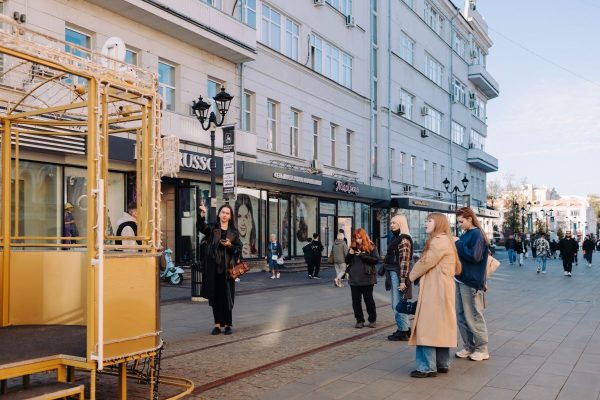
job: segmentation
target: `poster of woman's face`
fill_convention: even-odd
[[[295,213],[295,229],[296,249],[297,253],[302,254],[302,247],[308,242],[312,240],[312,234],[317,232],[316,225],[317,199],[312,197],[296,196]]]
[[[247,194],[238,194],[235,204],[236,223],[240,236],[243,245],[242,250],[242,257],[255,257],[258,255],[257,242],[257,228],[256,230],[258,216],[254,213],[258,208],[258,199],[250,196]]]

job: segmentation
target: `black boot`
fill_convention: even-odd
[[[403,336],[404,332],[399,330],[396,330],[395,332],[387,337],[388,340],[393,341],[401,341]]]

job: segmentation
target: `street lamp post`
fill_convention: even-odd
[[[525,216],[529,214],[531,206],[531,202],[529,200],[526,204],[526,207],[525,205],[521,207],[521,212],[522,230],[522,234],[524,234],[526,233],[525,224]]]
[[[466,191],[469,182],[466,173],[461,181],[463,188],[461,189],[456,185],[450,190],[450,182],[447,177],[444,179],[443,184],[447,192],[454,195],[454,199],[455,211],[456,213],[458,206],[458,192],[462,193]],[[455,219],[455,233],[458,237],[458,225]]]
[[[549,232],[548,227],[548,217],[552,217],[553,211],[553,209],[551,209],[547,212],[543,209],[541,209],[540,212],[542,216],[543,216],[545,220],[546,232],[547,233]]]
[[[220,121],[218,121],[214,111],[210,111],[210,116],[208,113],[212,105],[204,101],[201,95],[197,101],[193,101],[192,109],[196,117],[201,125],[202,129],[206,131],[210,129],[211,151],[210,171],[211,173],[211,185],[210,202],[211,218],[216,221],[216,171],[215,148],[215,133],[216,127],[222,126],[226,115],[233,97],[226,92],[224,87],[221,87],[221,91],[213,98],[219,115],[220,115]]]

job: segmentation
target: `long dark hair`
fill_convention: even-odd
[[[476,215],[472,209],[468,207],[462,207],[456,211],[456,217],[470,218],[472,220],[472,224],[479,229],[484,239],[486,244],[489,245],[489,242],[487,237]]]
[[[220,221],[219,217],[220,213],[223,208],[228,208],[230,212],[231,217],[228,223],[228,229],[235,231],[237,231],[237,228],[235,222],[235,216],[233,208],[228,204],[224,204],[218,209],[217,214],[217,225],[220,226]]]
[[[250,196],[246,194],[238,194],[235,204],[236,216],[237,219],[237,213],[241,206],[245,206],[250,214],[251,232],[250,231],[249,241],[251,249],[251,253],[255,254],[256,250],[256,240],[257,236],[255,223],[254,218],[253,208]]]

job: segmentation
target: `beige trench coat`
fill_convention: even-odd
[[[421,258],[413,267],[409,275],[412,282],[420,277],[418,301],[411,336],[407,344],[436,347],[457,347],[457,323],[455,307],[455,254],[453,248],[453,239],[444,234],[433,237],[425,259]]]

